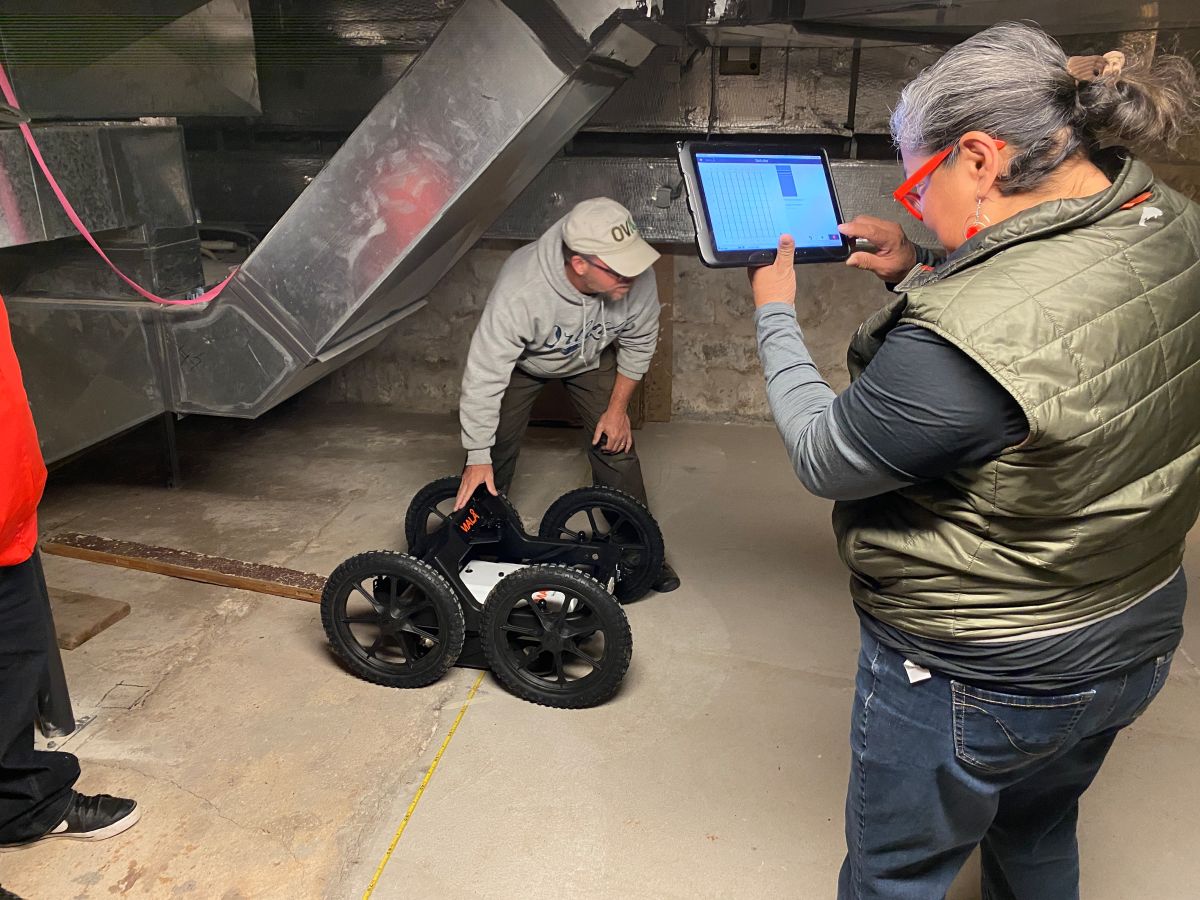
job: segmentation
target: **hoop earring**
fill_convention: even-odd
[[[973,215],[967,222],[964,229],[965,238],[969,240],[975,236],[978,232],[991,225],[990,219],[981,211],[983,198],[979,197],[977,201],[976,209]]]

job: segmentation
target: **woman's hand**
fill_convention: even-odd
[[[780,237],[776,259],[773,264],[747,270],[751,282],[755,307],[760,307],[768,303],[782,302],[794,305],[797,287],[794,266],[795,241],[791,236],[785,234]]]
[[[859,215],[849,222],[838,226],[841,233],[849,237],[866,239],[877,248],[875,252],[858,251],[851,254],[847,260],[847,265],[872,272],[885,282],[893,283],[900,282],[916,264],[916,249],[899,224],[871,216]]]

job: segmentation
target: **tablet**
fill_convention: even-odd
[[[747,142],[711,142],[691,141],[677,145],[701,261],[712,267],[758,266],[774,262],[779,236],[786,233],[795,237],[797,263],[846,260],[852,244],[837,228],[842,219],[827,157],[822,149],[793,144],[763,144]]]

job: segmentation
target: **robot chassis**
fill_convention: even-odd
[[[346,560],[329,576],[321,602],[322,622],[334,654],[351,673],[372,683],[409,689],[434,683],[454,665],[489,669],[508,690],[526,700],[557,708],[587,708],[604,702],[616,693],[632,658],[632,635],[622,604],[639,598],[649,589],[664,561],[661,529],[646,508],[630,495],[608,487],[585,487],[565,493],[546,510],[536,536],[527,533],[513,504],[481,486],[461,510],[452,511],[460,479],[456,476],[433,481],[414,496],[404,520],[409,553],[384,550],[361,553]]]

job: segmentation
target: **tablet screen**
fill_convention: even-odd
[[[782,233],[792,234],[798,247],[841,247],[843,240],[837,228],[838,221],[821,158],[817,155],[757,155],[697,152],[695,159],[716,248],[720,253],[775,248]]]

